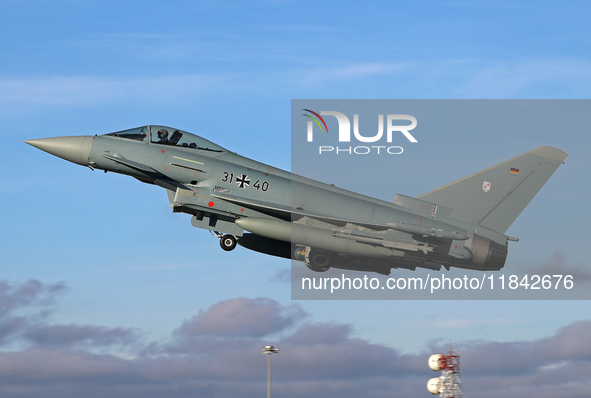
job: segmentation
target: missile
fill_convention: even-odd
[[[445,229],[432,227],[425,225],[425,226],[414,224],[410,224],[399,222],[393,222],[391,223],[387,223],[388,227],[400,231],[413,234],[426,235],[432,237],[447,239],[458,240],[467,240],[468,236],[462,233]]]
[[[358,256],[377,257],[404,256],[404,252],[390,248],[375,246],[333,236],[334,231],[275,219],[252,217],[244,217],[234,220],[236,224],[245,230],[260,236],[294,244],[313,247],[317,249]]]

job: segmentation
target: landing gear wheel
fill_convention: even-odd
[[[332,261],[330,257],[326,254],[315,249],[310,249],[306,255],[304,262],[307,267],[311,270],[317,272],[325,272],[329,270]]]
[[[223,250],[228,251],[232,251],[236,246],[236,238],[232,235],[225,235],[221,237],[220,241],[220,245]]]
[[[325,272],[329,270],[330,268],[329,266],[325,267],[323,267],[315,266],[306,261],[305,264],[311,271],[318,272]]]

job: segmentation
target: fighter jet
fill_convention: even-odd
[[[190,214],[192,226],[209,230],[220,239],[221,249],[231,251],[238,245],[261,253],[301,261],[311,270],[321,272],[333,267],[388,275],[393,267],[414,270],[418,267],[436,270],[453,267],[485,271],[500,270],[505,264],[509,241],[519,241],[504,233],[568,155],[559,149],[543,146],[416,197],[397,194],[393,203],[373,198],[287,172],[239,155],[194,134],[164,126],[151,125],[102,135],[46,138],[29,140],[24,142],[48,153],[85,167],[132,176],[142,182],[165,188],[173,212]]]

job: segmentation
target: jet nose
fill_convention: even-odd
[[[26,143],[60,158],[85,166],[88,165],[89,158],[94,140],[94,136],[68,136],[66,137],[59,137],[35,139],[23,141]]]

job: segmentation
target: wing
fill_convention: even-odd
[[[453,240],[467,240],[468,236],[464,233],[449,229],[431,227],[398,222],[392,222],[384,224],[355,221],[302,211],[285,206],[281,206],[266,202],[243,198],[231,195],[223,194],[212,194],[212,196],[237,205],[286,221],[297,221],[302,218],[306,217],[339,227],[344,227],[348,225],[352,225],[370,229],[374,231],[380,231],[393,230],[416,236],[427,238],[434,238],[441,242],[450,242]],[[394,247],[392,242],[399,246],[399,241],[390,239],[386,236],[380,235],[378,239],[355,234],[347,233],[335,233],[337,237],[349,239],[370,244],[377,244],[389,247]],[[417,245],[413,244],[411,248],[404,248],[408,250],[415,250]]]
[[[233,195],[221,194],[212,194],[212,196],[237,205],[286,221],[296,221],[304,217],[308,217],[320,221],[340,227],[346,226],[348,224],[352,224],[380,231],[390,229],[389,225],[374,223],[360,222],[337,218],[325,215],[295,210],[287,206],[283,206],[267,202],[239,197]]]

